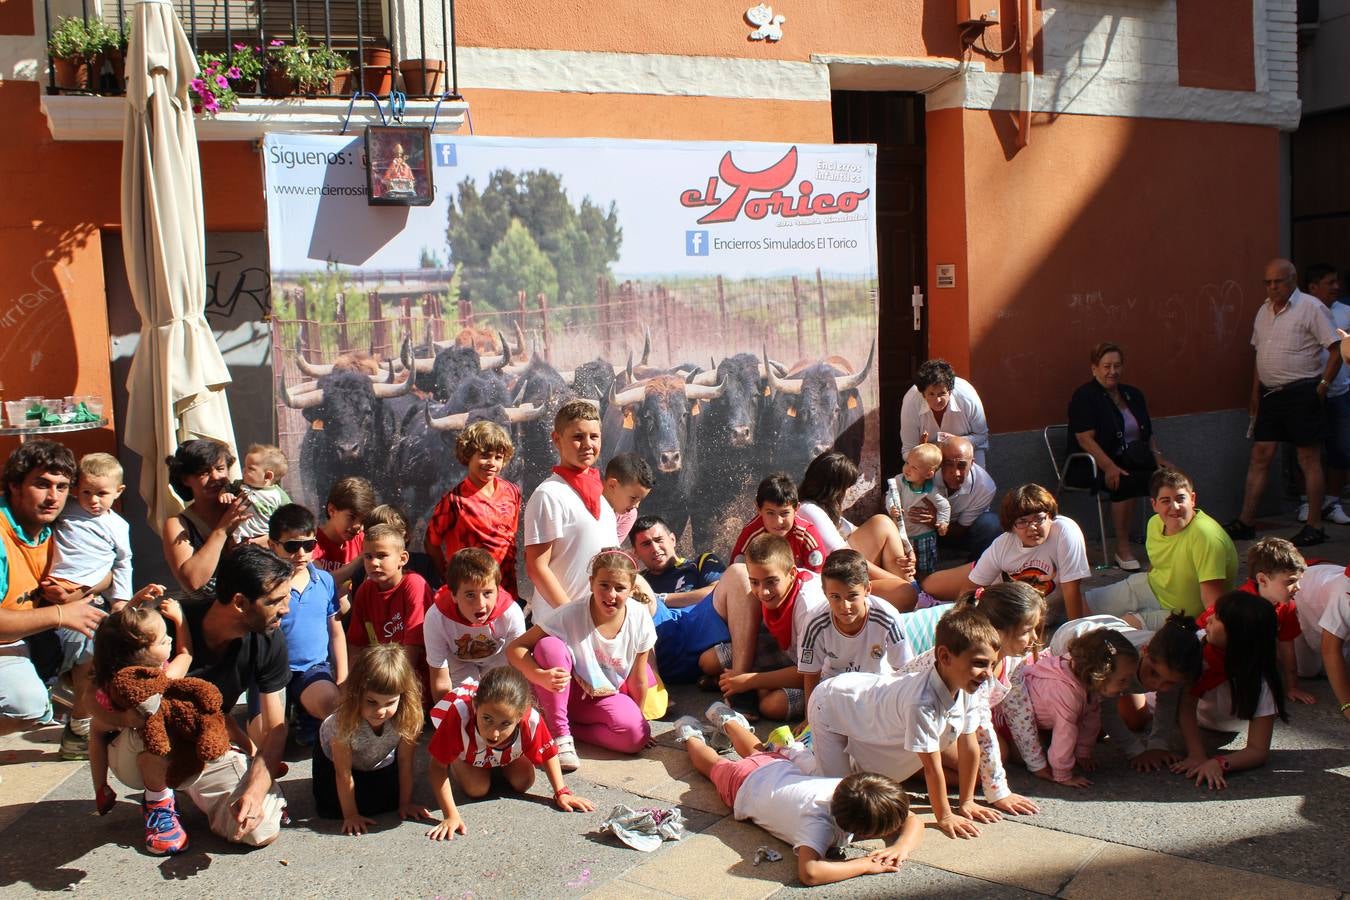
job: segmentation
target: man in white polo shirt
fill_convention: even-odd
[[[1291,541],[1302,548],[1327,541],[1322,525],[1322,507],[1325,490],[1321,456],[1325,427],[1324,401],[1327,389],[1341,367],[1339,339],[1327,309],[1319,300],[1296,289],[1296,269],[1290,261],[1276,258],[1266,265],[1264,277],[1267,300],[1257,312],[1252,340],[1256,355],[1250,411],[1254,417],[1253,442],[1241,513],[1226,529],[1235,540],[1254,540],[1255,530],[1251,524],[1266,484],[1269,465],[1279,442],[1293,442],[1304,477],[1309,503],[1308,523]],[[1330,350],[1324,363],[1320,359],[1323,350]]]

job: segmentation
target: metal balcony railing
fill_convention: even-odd
[[[455,26],[455,0],[174,0],[173,4],[198,58],[218,61],[217,72],[241,77],[227,79],[237,97],[348,97],[364,91],[382,97],[397,89],[409,96],[459,100]],[[114,9],[107,0],[97,9],[90,0],[80,0],[78,13],[65,16],[53,13],[54,2],[73,6],[73,0],[43,0],[48,44],[48,93],[120,94],[124,91],[123,60],[130,23],[130,0],[117,0]]]

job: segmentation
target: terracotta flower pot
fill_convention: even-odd
[[[355,82],[354,72],[350,69],[345,69],[334,73],[331,88],[333,94],[340,96],[346,96],[352,93]]]
[[[68,58],[58,58],[53,60],[55,71],[56,85],[59,89],[73,91],[88,91],[90,87],[90,77],[91,69],[90,60],[81,56]]]
[[[382,67],[389,67],[391,64],[391,52],[388,48],[373,46],[368,46],[362,49],[362,61],[367,68],[373,67],[377,68]]]
[[[389,66],[373,67],[368,65],[363,71],[361,90],[381,96],[387,95],[390,91],[392,83],[391,70]]]
[[[268,68],[265,73],[264,89],[267,96],[275,98],[281,98],[293,96],[298,92],[298,83],[296,79],[287,75],[284,70],[275,68]]]
[[[438,59],[415,59],[400,61],[399,68],[402,76],[406,95],[411,96],[438,96],[444,90],[445,76],[445,61]]]

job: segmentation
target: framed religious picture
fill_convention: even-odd
[[[365,133],[365,150],[369,205],[426,206],[433,202],[434,194],[431,159],[431,133],[429,128],[412,126],[367,126]]]

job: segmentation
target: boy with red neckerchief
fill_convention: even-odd
[[[553,474],[538,486],[526,504],[524,531],[526,570],[535,590],[530,610],[536,623],[550,617],[554,610],[572,601],[589,596],[589,563],[600,551],[614,546],[617,526],[614,510],[603,498],[603,485],[600,473],[593,466],[600,456],[601,426],[598,408],[593,402],[579,399],[564,403],[556,415],[551,439],[559,453],[560,465],[553,467]]]
[[[454,554],[447,569],[447,584],[436,593],[433,605],[427,612],[423,627],[433,697],[441,697],[468,678],[479,680],[490,670],[507,664],[504,653],[506,645],[526,631],[524,616],[511,595],[499,589],[502,573],[491,554],[480,548],[464,548]]]
[[[761,534],[751,539],[744,548],[744,563],[749,583],[750,601],[757,601],[762,619],[762,627],[753,672],[739,672],[733,669],[729,643],[716,647],[724,670],[719,679],[719,687],[728,699],[747,692],[758,697],[758,714],[777,720],[800,720],[805,714],[804,676],[798,669],[801,638],[810,620],[828,609],[819,576],[794,564],[793,550],[787,540],[775,534]]]
[[[517,558],[516,538],[521,506],[521,493],[518,485],[499,477],[514,455],[515,449],[507,432],[497,423],[480,421],[471,424],[460,433],[455,446],[456,458],[468,468],[465,479],[442,497],[432,514],[426,531],[425,548],[437,571],[443,575],[450,560],[462,548],[473,547],[485,549],[501,569],[497,587],[514,599],[518,592],[516,572]]]

